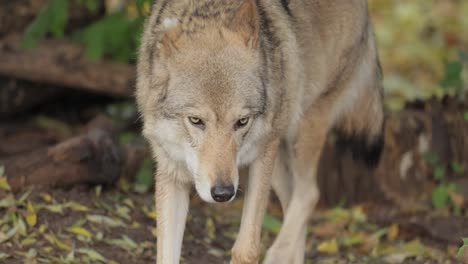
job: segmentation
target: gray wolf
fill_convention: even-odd
[[[264,264],[304,263],[307,222],[319,198],[316,176],[317,164],[329,130],[337,130],[346,138],[357,141],[356,149],[371,163],[377,161],[382,145],[382,129],[384,121],[381,71],[372,27],[368,17],[367,0],[157,0],[145,25],[139,56],[136,98],[144,122],[143,133],[149,142],[156,162],[157,263],[166,264],[179,263],[191,186],[195,186],[198,195],[207,202],[229,202],[235,197],[239,179],[239,168],[249,166],[249,175],[240,229],[232,251],[232,264],[258,263],[260,254],[260,236],[262,223],[271,187],[278,196],[284,212],[283,225],[275,241],[266,254]]]

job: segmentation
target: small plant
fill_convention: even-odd
[[[39,41],[45,37],[47,33],[51,33],[54,37],[58,38],[62,38],[64,36],[65,28],[68,22],[69,16],[69,0],[49,0],[47,3],[27,29],[22,43],[24,48],[32,48],[36,46]]]
[[[144,17],[149,11],[152,1],[150,0],[135,0],[130,2],[127,10],[120,10],[106,15],[82,29],[77,30],[71,34],[75,40],[82,43],[86,46],[86,53],[89,58],[95,61],[99,60],[106,56],[110,56],[114,60],[118,62],[127,63],[133,61],[136,56],[136,50],[139,44],[139,39],[143,26]],[[22,43],[24,48],[32,48],[36,46],[38,42],[50,34],[54,37],[61,38],[65,35],[65,31],[69,21],[69,11],[71,1],[76,1],[77,4],[85,7],[92,12],[97,12],[99,7],[99,1],[95,0],[48,0],[48,2],[27,29]]]
[[[432,203],[435,209],[439,209],[448,208],[452,208],[455,214],[459,215],[461,212],[461,204],[464,202],[459,200],[459,195],[457,192],[457,188],[455,184],[447,179],[447,174],[448,168],[456,175],[463,175],[464,171],[464,167],[460,163],[456,162],[452,162],[449,166],[440,160],[436,153],[428,152],[423,157],[426,162],[433,170],[433,179],[437,182],[437,186],[433,189],[432,196]]]
[[[458,256],[460,258],[466,257],[465,254],[468,249],[468,238],[464,238],[463,240],[463,244],[458,251],[457,257]]]

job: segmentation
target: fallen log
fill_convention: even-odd
[[[96,184],[107,185],[114,184],[121,176],[133,180],[145,158],[150,155],[145,144],[129,144],[121,147],[115,139],[117,130],[112,120],[105,115],[101,114],[89,121],[81,130],[83,134],[73,137],[67,138],[61,142],[52,145],[6,157],[0,156],[0,165],[4,166],[7,179],[13,190],[18,191],[31,186],[44,186],[63,187],[78,184]],[[0,139],[0,151],[2,145],[8,145]],[[40,134],[47,134],[43,130]],[[16,126],[11,129],[19,128]]]
[[[120,97],[130,97],[133,95],[135,79],[135,70],[133,66],[125,64],[119,64],[105,61],[99,62],[93,62],[86,58],[85,50],[83,46],[69,40],[64,40],[48,39],[41,42],[36,48],[29,50],[25,50],[21,48],[21,35],[15,34],[4,38],[0,40],[0,74],[7,76],[29,81],[85,90]]]
[[[100,129],[96,129],[86,134],[72,138],[49,148],[41,149],[30,153],[9,158],[0,162],[5,168],[5,174],[13,190],[19,190],[27,186],[43,185],[52,186],[67,186],[81,183],[109,185],[116,182],[120,175],[123,160],[120,148],[108,133]]]

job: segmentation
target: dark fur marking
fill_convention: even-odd
[[[268,17],[264,8],[261,4],[259,0],[256,1],[260,22],[260,27],[261,35],[266,38],[268,43],[264,43],[264,48],[266,48],[270,51],[270,55],[273,49],[279,46],[281,41],[273,34],[272,26],[272,22],[270,18]]]
[[[156,25],[159,25],[161,21],[162,16],[165,10],[165,9],[171,0],[167,0],[163,1],[160,9],[157,16],[156,17]]]
[[[289,0],[281,0],[281,3],[283,7],[287,13],[288,15],[292,17],[292,13],[290,8],[289,7]]]
[[[374,137],[364,134],[349,134],[342,131],[337,130],[336,133],[337,136],[336,145],[339,150],[342,151],[350,150],[355,161],[361,160],[370,168],[374,168],[378,165],[384,146],[384,139],[383,134]]]

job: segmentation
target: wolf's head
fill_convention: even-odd
[[[262,75],[262,58],[258,47],[259,33],[259,23],[254,0],[232,1],[238,5],[229,19],[206,15],[195,16],[197,10],[192,10],[194,15],[190,19],[196,27],[184,23],[179,17],[165,17],[162,21],[165,30],[157,44],[155,60],[152,64],[149,80],[152,87],[148,93],[140,93],[138,100],[145,117],[144,135],[158,144],[171,159],[184,162],[192,176],[198,193],[203,200],[210,202],[226,202],[232,200],[235,196],[239,180],[238,167],[252,161],[256,155],[255,150],[267,128],[262,118],[267,103]],[[142,97],[157,97],[157,101]],[[198,10],[198,12],[210,12],[210,10]]]

